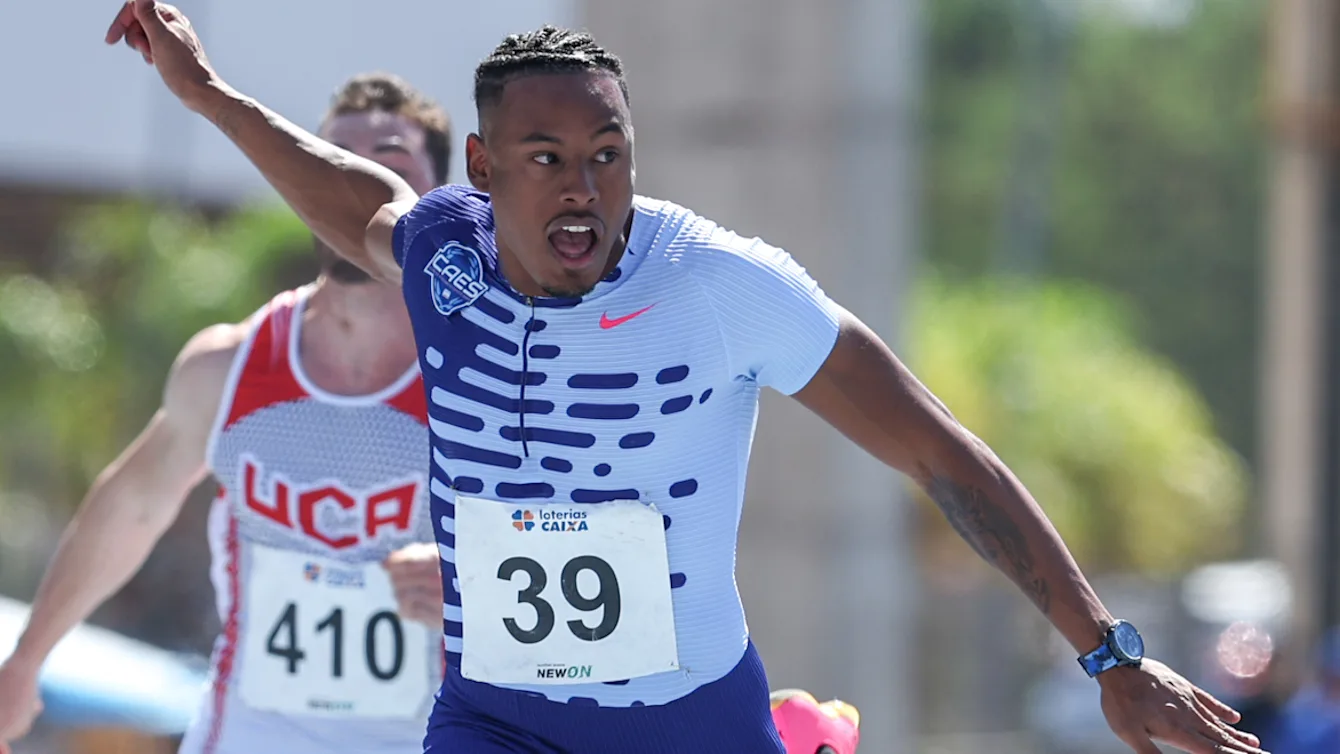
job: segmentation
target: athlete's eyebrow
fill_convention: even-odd
[[[563,142],[560,139],[554,136],[540,132],[533,132],[520,140],[523,143],[549,143],[560,144]]]
[[[559,144],[563,143],[561,139],[550,134],[537,131],[533,132],[521,139],[521,143],[548,143]],[[627,135],[622,123],[618,121],[613,121],[600,127],[593,133],[592,138],[598,137],[608,133],[616,133],[622,135]]]

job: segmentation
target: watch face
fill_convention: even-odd
[[[1144,643],[1138,631],[1130,623],[1120,623],[1114,626],[1112,637],[1113,648],[1120,659],[1129,660],[1138,660],[1143,658],[1144,650]]]

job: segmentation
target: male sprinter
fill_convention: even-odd
[[[317,241],[321,275],[315,284],[280,295],[245,322],[207,327],[185,346],[167,379],[163,405],[137,440],[100,476],[54,557],[17,650],[0,670],[0,750],[26,730],[36,710],[38,668],[60,638],[129,579],[176,516],[188,492],[210,472],[221,484],[209,521],[213,584],[223,629],[212,658],[212,687],[181,746],[187,754],[313,754],[336,751],[383,753],[418,751],[442,669],[440,563],[429,520],[424,464],[427,435],[424,394],[406,309],[396,288],[372,280]],[[362,74],[339,89],[320,130],[325,138],[386,167],[418,192],[446,181],[451,130],[445,112],[397,77]]]
[[[1155,754],[1155,738],[1195,752],[1259,752],[1256,739],[1230,727],[1237,714],[1143,653],[1139,633],[1104,609],[1038,505],[999,459],[957,422],[871,331],[832,301],[784,251],[738,236],[683,207],[634,195],[633,132],[621,64],[586,35],[550,28],[507,38],[475,73],[480,132],[467,140],[467,171],[476,189],[448,186],[421,196],[397,176],[301,130],[219,79],[182,13],[155,0],[131,0],[115,19],[107,41],[129,39],[183,102],[229,136],[331,248],[379,278],[402,282],[429,395],[432,513],[443,561],[448,674],[428,724],[427,751],[441,753],[781,752],[762,664],[751,646],[733,576],[736,533],[760,387],[769,386],[798,399],[874,455],[920,482],[978,554],[1010,576],[1075,647],[1087,672],[1098,677],[1108,722],[1137,753]]]

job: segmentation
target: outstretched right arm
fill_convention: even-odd
[[[12,655],[0,665],[0,753],[6,752],[6,743],[23,735],[37,710],[36,683],[40,667],[60,639],[116,591],[139,569],[154,546],[176,517],[187,495],[205,476],[205,449],[233,358],[246,331],[239,325],[220,325],[206,329],[194,337],[181,352],[168,379],[162,405],[136,440],[96,478],[75,518],[67,528],[34,599],[28,622]]]
[[[400,176],[371,161],[358,157],[309,133],[254,100],[225,87],[214,90],[200,111],[237,145],[319,239],[378,280],[399,284],[401,270],[391,253],[391,232],[398,217],[413,206],[418,197]]]
[[[212,68],[188,19],[177,8],[152,0],[127,0],[105,37],[108,44],[124,40],[154,65],[169,88],[189,108],[210,120],[239,147],[310,229],[332,249],[373,276],[388,282],[399,282],[401,272],[392,252],[394,222],[414,205],[418,195],[394,172],[324,141],[227,85]]]

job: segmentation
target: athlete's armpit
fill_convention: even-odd
[[[399,285],[401,278],[401,266],[395,246],[395,229],[401,218],[415,207],[418,198],[395,201],[383,205],[373,217],[366,228],[365,241],[369,262],[375,269],[368,270],[369,274],[385,282]]]

